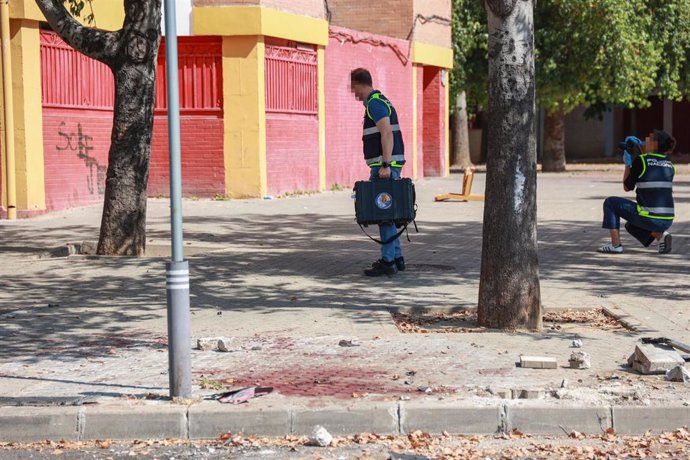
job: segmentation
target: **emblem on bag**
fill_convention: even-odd
[[[381,192],[383,193],[378,194],[376,198],[376,206],[380,209],[384,210],[389,209],[392,205],[393,200],[391,195],[390,194],[386,192]]]

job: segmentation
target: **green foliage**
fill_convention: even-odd
[[[539,2],[535,13],[537,58],[536,63],[538,95],[540,103],[548,110],[562,109],[566,112],[581,104],[620,104],[632,107],[646,104],[648,95],[655,87],[654,72],[661,60],[660,52],[650,35],[652,19],[646,10],[644,0],[544,0]]]
[[[467,91],[467,103],[469,112],[477,112],[486,106],[487,98],[488,72],[488,40],[487,17],[481,0],[453,0],[452,9],[452,39],[454,54],[454,67],[451,72],[451,93],[455,95],[463,90]]]
[[[658,87],[659,94],[670,99],[679,100],[690,95],[690,0],[646,0],[645,4],[652,17],[653,24],[651,30],[652,39],[660,50],[662,58],[657,70],[655,77]]]
[[[535,12],[535,43],[537,94],[540,104],[550,111],[561,110],[568,112],[580,104],[601,111],[612,105],[643,107],[649,104],[648,95],[655,94],[677,100],[690,94],[690,0],[538,0]],[[487,73],[487,36],[486,16],[482,0],[453,0],[453,42],[455,58],[451,90],[454,94],[465,89],[468,93],[468,109],[472,111],[483,108],[486,103]]]

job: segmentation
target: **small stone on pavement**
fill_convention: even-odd
[[[332,444],[333,439],[332,435],[322,426],[315,427],[311,437],[310,438],[310,444],[321,447],[327,447]]]
[[[674,382],[681,382],[686,383],[690,382],[690,372],[684,366],[678,365],[678,366],[666,372],[665,376],[666,380]]]

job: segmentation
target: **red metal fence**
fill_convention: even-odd
[[[75,108],[99,110],[112,110],[114,101],[114,81],[112,73],[106,65],[98,61],[91,59],[76,51],[59,38],[55,33],[48,31],[41,31],[41,54],[42,96],[43,106],[53,108]],[[180,100],[181,111],[189,113],[222,111],[222,65],[221,40],[217,38],[201,37],[186,37],[178,43],[179,64]],[[159,111],[167,111],[167,97],[165,63],[165,46],[163,42],[159,51],[157,74],[155,108]]]
[[[180,109],[183,113],[216,112],[221,112],[223,103],[222,96],[223,92],[222,83],[222,43],[220,38],[204,37],[186,37],[178,42],[178,53],[180,96]],[[165,69],[165,42],[159,49],[156,88],[156,110],[167,111],[167,77]]]
[[[78,52],[61,40],[55,33],[48,31],[40,31],[41,45],[40,49],[41,57],[42,95],[43,106],[53,108],[86,108],[94,110],[112,110],[114,101],[114,85],[112,72],[105,64],[89,58]]]
[[[265,55],[266,105],[266,111],[276,113],[287,113],[317,115],[318,110],[318,64],[316,51],[309,49],[302,49],[294,47],[267,45]]]

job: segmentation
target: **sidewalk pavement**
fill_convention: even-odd
[[[184,201],[186,250],[190,263],[193,338],[234,337],[235,352],[192,351],[195,400],[173,403],[161,400],[167,393],[165,266],[169,242],[168,200],[152,199],[149,204],[148,257],[138,259],[79,256],[49,257],[49,251],[66,244],[97,240],[100,207],[80,208],[22,221],[0,223],[1,266],[0,315],[0,440],[174,437],[189,438],[212,437],[227,431],[265,435],[306,434],[318,423],[338,435],[358,432],[401,433],[413,430],[486,433],[516,429],[526,433],[564,434],[574,430],[587,433],[613,428],[620,433],[667,430],[690,424],[690,392],[687,384],[665,382],[662,376],[639,376],[624,366],[641,336],[664,336],[690,342],[690,176],[683,166],[674,187],[678,217],[672,226],[674,253],[662,257],[624,234],[625,254],[609,256],[594,251],[608,236],[600,227],[602,199],[610,195],[623,196],[618,175],[605,171],[539,175],[540,272],[543,304],[547,310],[606,308],[636,330],[607,330],[584,324],[550,325],[538,334],[488,332],[401,334],[392,318],[391,311],[447,312],[476,306],[479,279],[483,203],[433,203],[433,195],[459,189],[462,176],[417,181],[420,232],[403,243],[409,270],[390,279],[366,279],[360,271],[377,258],[377,247],[358,231],[349,190],[273,200]],[[238,407],[213,401],[198,401],[224,386],[230,388],[256,384],[274,387],[276,392]],[[579,338],[592,358],[591,370],[566,369],[572,340]],[[556,357],[561,367],[554,370],[523,369],[515,366],[521,354]],[[357,339],[359,347],[339,347],[341,339]],[[474,193],[482,192],[484,175],[476,176]],[[537,399],[511,399],[512,392]],[[50,407],[15,407],[21,404],[42,404]]]

